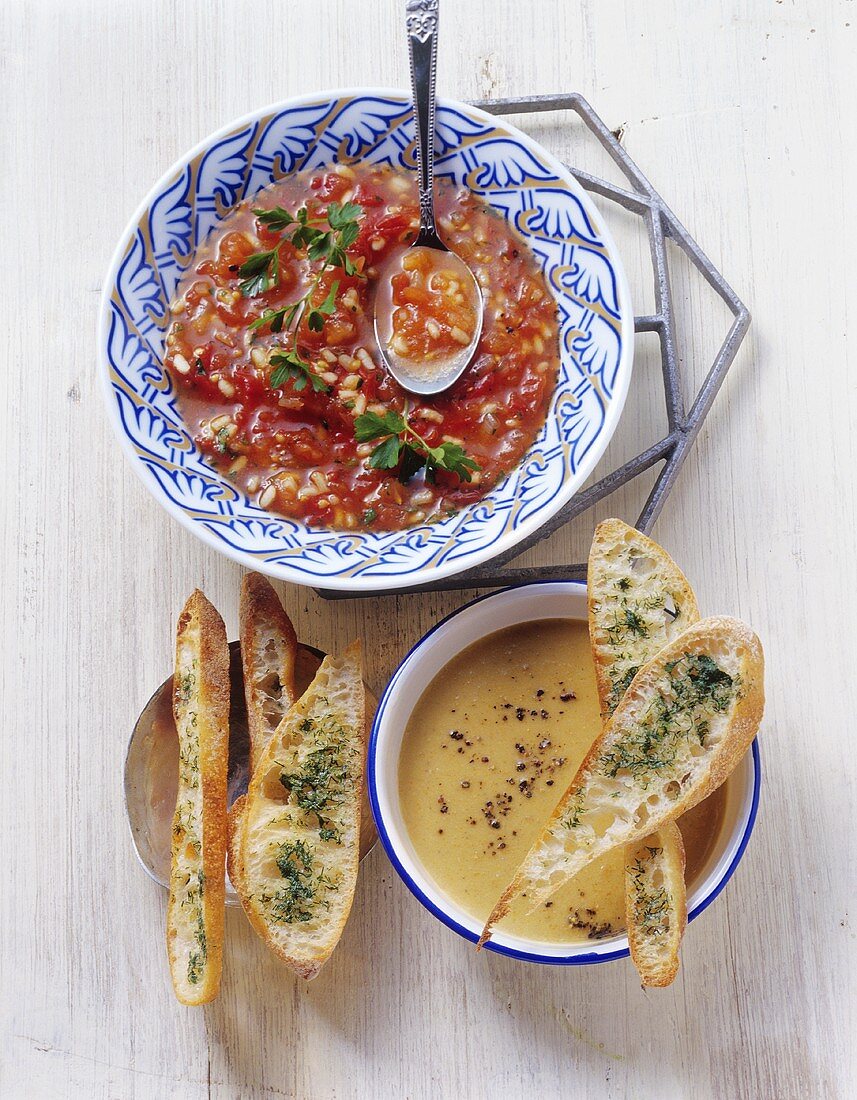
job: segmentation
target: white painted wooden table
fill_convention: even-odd
[[[102,273],[128,215],[164,168],[207,133],[255,106],[314,89],[363,83],[406,85],[399,0],[231,0],[202,4],[141,0],[5,0],[0,9],[3,140],[0,233],[5,288],[1,376],[6,471],[2,502],[2,798],[0,802],[0,1093],[4,1098],[201,1097],[658,1097],[840,1097],[855,1096],[854,628],[855,441],[854,215],[857,7],[851,0],[637,3],[632,0],[445,0],[440,88],[459,99],[579,89],[590,99],[752,308],[750,336],[655,532],[694,579],[703,608],[738,614],[755,625],[767,645],[769,703],[762,734],[765,780],[760,818],[745,860],[723,896],[688,932],[679,979],[670,991],[643,993],[628,962],[568,971],[477,955],[412,900],[379,849],[365,863],[352,916],[335,958],[313,985],[299,984],[266,953],[240,913],[230,912],[222,997],[203,1012],[175,1004],[162,948],[165,898],[134,862],[123,816],[120,778],[126,738],[139,707],[170,667],[173,621],[188,591],[200,584],[223,611],[234,637],[239,569],[195,541],[157,508],[120,455],[105,418],[95,372],[94,329]],[[370,683],[379,690],[405,648],[468,593],[327,604],[307,590],[284,593],[302,637],[327,648],[361,633],[367,641]],[[609,459],[622,458],[663,427],[653,352],[641,341],[633,392]],[[721,334],[725,315],[696,283],[675,278],[687,362],[700,365]],[[554,151],[598,172],[604,164],[551,118],[529,126]],[[589,515],[526,559],[535,564],[584,551],[594,520]],[[620,218],[612,222],[624,244],[639,313],[649,311],[637,246]],[[641,492],[630,489],[610,509],[631,517]]]

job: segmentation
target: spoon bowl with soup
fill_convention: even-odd
[[[434,153],[438,0],[421,0],[418,11],[409,9],[407,28],[412,84],[416,147],[420,229],[412,245],[389,265],[380,282],[375,300],[375,332],[380,352],[390,373],[404,389],[421,396],[441,394],[459,379],[474,356],[482,330],[483,301],[479,283],[468,265],[441,240],[436,228],[434,198]]]

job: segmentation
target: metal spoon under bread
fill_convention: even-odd
[[[375,333],[380,353],[393,378],[407,391],[424,396],[442,393],[456,382],[473,358],[482,330],[484,306],[480,287],[470,267],[441,240],[436,228],[433,190],[438,9],[439,0],[407,0],[407,27],[413,97],[420,221],[418,235],[403,255],[399,256],[379,281],[375,307]],[[393,334],[393,296],[391,279],[408,267],[408,257],[415,257],[420,251],[427,255],[429,268],[444,279],[448,291],[455,290],[458,298],[472,306],[475,316],[472,334],[461,332],[461,347],[444,358],[418,361],[397,350],[397,341]],[[458,329],[452,328],[452,334],[455,339]],[[433,322],[427,318],[426,328]]]
[[[171,675],[153,694],[137,720],[128,745],[124,773],[124,788],[126,813],[136,854],[145,871],[162,886],[168,887],[171,857],[171,832],[178,785],[178,740],[172,709],[173,680]],[[250,744],[243,681],[240,642],[230,642],[230,727],[227,801],[229,806],[247,789],[249,749]],[[319,650],[299,643],[295,674],[295,686],[298,695],[302,694],[313,678],[325,655]],[[377,838],[365,790],[361,818],[360,859],[371,850]],[[225,902],[229,905],[240,905],[237,895],[227,878]],[[367,729],[378,701],[367,691]]]

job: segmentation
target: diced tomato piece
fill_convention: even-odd
[[[311,184],[318,198],[327,202],[340,199],[351,187],[351,182],[334,172],[329,172],[314,179]]]
[[[255,246],[247,234],[240,232],[229,232],[221,238],[217,251],[216,270],[218,274],[225,278],[229,278],[237,273],[238,269],[256,250]]]
[[[378,188],[361,182],[355,187],[352,201],[360,205],[365,209],[371,209],[380,207],[384,205],[385,200],[382,194],[380,194]]]

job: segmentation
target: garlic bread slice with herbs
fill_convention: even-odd
[[[695,595],[684,575],[662,547],[632,527],[617,519],[608,519],[597,525],[590,552],[587,574],[589,628],[602,716],[608,719],[621,700],[638,669],[700,617]]]
[[[260,759],[248,790],[236,845],[238,885],[242,903],[253,927],[275,953],[305,979],[314,977],[336,946],[350,911],[358,872],[365,733],[365,706],[359,643],[352,644],[340,658],[327,656],[307,691],[289,710]]]
[[[687,627],[700,619],[695,596],[683,573],[663,548],[634,528],[617,519],[607,519],[596,527],[589,558],[587,576],[589,630],[603,720],[609,719],[638,670]],[[646,838],[626,851],[626,900],[632,897],[640,886],[639,864],[644,853],[647,880],[668,883],[657,894],[666,907],[655,922],[637,927],[635,920],[647,911],[639,905],[626,904],[627,929],[632,958],[645,985],[669,984],[677,973],[679,948],[686,923],[686,888],[683,877],[684,851],[679,828],[665,826],[658,834]]]
[[[672,983],[678,971],[680,945],[687,922],[687,908],[685,878],[685,853],[681,832],[676,822],[666,822],[655,832],[636,843],[625,846],[625,892],[626,924],[631,955],[644,986],[664,987]]]
[[[178,621],[173,706],[179,741],[179,785],[172,832],[172,853],[167,914],[167,947],[175,995],[183,1004],[194,1005],[210,1002],[217,994],[221,977],[225,898],[224,863],[225,855],[229,704],[229,656],[225,627],[218,613],[201,592],[195,591],[187,602]]]
[[[594,743],[564,795],[488,919],[479,943],[489,938],[493,926],[507,914],[512,897],[526,895],[530,909],[547,900],[570,877],[617,846],[635,843],[692,807],[724,781],[746,751],[761,722],[764,701],[762,648],[757,637],[743,622],[714,616],[691,626],[640,669],[600,737]]]

